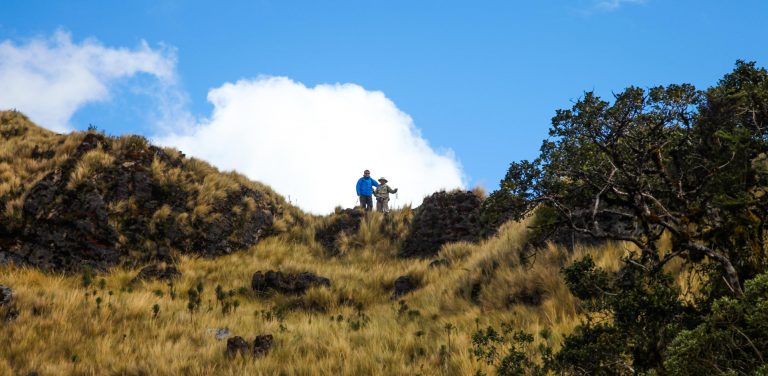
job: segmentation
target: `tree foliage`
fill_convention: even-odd
[[[539,207],[555,213],[556,219],[539,222],[539,227],[565,227],[590,239],[622,241],[634,244],[634,250],[625,256],[620,272],[611,274],[596,268],[588,258],[562,270],[572,293],[584,301],[590,319],[566,340],[558,358],[564,372],[578,374],[612,374],[609,369],[621,369],[629,373],[651,370],[664,374],[666,348],[674,340],[679,357],[696,356],[696,352],[685,350],[693,337],[703,338],[697,326],[711,310],[723,309],[723,303],[710,304],[725,295],[731,303],[745,301],[744,283],[766,270],[766,225],[768,210],[768,71],[739,60],[734,69],[713,87],[702,91],[688,84],[661,86],[648,89],[630,87],[619,93],[609,102],[589,91],[569,109],[558,110],[536,160],[512,163],[499,190],[491,194],[482,209],[486,224],[522,217]],[[685,302],[664,267],[677,258],[710,271],[703,301]],[[687,339],[673,339],[680,332]],[[768,332],[762,331],[761,341],[768,337]]]
[[[694,329],[681,332],[669,347],[665,366],[670,375],[695,375],[718,374],[751,375],[768,375],[768,363],[766,359],[768,353],[768,274],[762,274],[746,283],[745,295],[741,300],[725,297],[718,299],[713,306],[711,313],[704,318],[703,322]]]

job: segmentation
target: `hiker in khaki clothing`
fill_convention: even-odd
[[[390,188],[387,184],[388,180],[383,177],[378,179],[379,183],[380,183],[375,192],[376,200],[376,210],[379,212],[389,212],[388,204],[389,200],[389,193],[397,193],[398,189],[394,189]]]

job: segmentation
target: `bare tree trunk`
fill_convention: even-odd
[[[743,295],[743,290],[742,290],[737,272],[733,265],[727,257],[714,251],[714,250],[702,245],[694,243],[686,243],[685,247],[690,250],[702,253],[715,260],[722,266],[725,272],[725,280],[734,295],[740,299]]]

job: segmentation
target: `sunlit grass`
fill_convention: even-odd
[[[396,250],[378,231],[381,218],[375,214],[367,217],[356,237],[358,242],[341,257],[330,257],[316,251],[317,244],[297,242],[290,233],[268,238],[249,250],[215,259],[182,257],[179,266],[184,276],[174,283],[175,300],[167,283],[156,281],[132,285],[128,283],[138,270],[117,270],[94,277],[91,286],[84,288],[81,276],[64,276],[8,266],[0,270],[0,283],[13,287],[20,315],[17,320],[0,328],[0,369],[15,374],[35,370],[43,374],[191,374],[275,374],[279,370],[289,374],[472,374],[483,366],[470,357],[471,335],[477,328],[509,322],[535,335],[536,344],[543,342],[556,347],[562,339],[579,321],[578,305],[559,277],[559,267],[586,253],[596,254],[596,263],[614,269],[621,249],[613,244],[597,249],[579,249],[571,255],[555,246],[539,251],[533,261],[520,262],[526,233],[525,223],[507,223],[497,236],[479,244],[461,243],[444,246],[439,256],[451,260],[449,267],[427,268],[430,260],[396,259]],[[251,275],[258,270],[309,271],[332,279],[332,287],[312,288],[303,296],[258,296],[250,290]],[[225,328],[251,342],[256,335],[268,333],[275,336],[275,347],[265,358],[227,360],[224,355],[225,341],[218,341],[208,329]],[[421,281],[421,288],[396,300],[391,298],[394,279],[407,274]],[[524,288],[541,292],[542,299],[538,305],[506,304],[509,296]],[[216,286],[232,291],[239,305],[235,311],[224,315],[215,297]],[[186,292],[199,284],[204,285],[200,312],[189,312]],[[474,300],[466,292],[476,280],[483,284]],[[158,304],[160,312],[155,318],[152,307]]]

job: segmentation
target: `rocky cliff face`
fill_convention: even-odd
[[[133,264],[154,261],[174,262],[174,255],[185,253],[213,256],[224,254],[248,247],[273,231],[273,221],[290,208],[283,199],[266,187],[233,173],[222,173],[201,161],[187,158],[177,150],[157,148],[138,136],[114,138],[95,132],[87,132],[59,135],[42,130],[17,112],[0,112],[0,257],[0,262],[9,260],[46,269],[73,272],[86,268],[103,269],[120,264]]]
[[[400,252],[400,256],[407,257],[430,257],[435,255],[444,243],[460,241],[478,241],[481,237],[480,211],[481,199],[471,191],[458,191],[446,192],[442,191],[425,198],[421,206],[416,209],[409,233]]]

